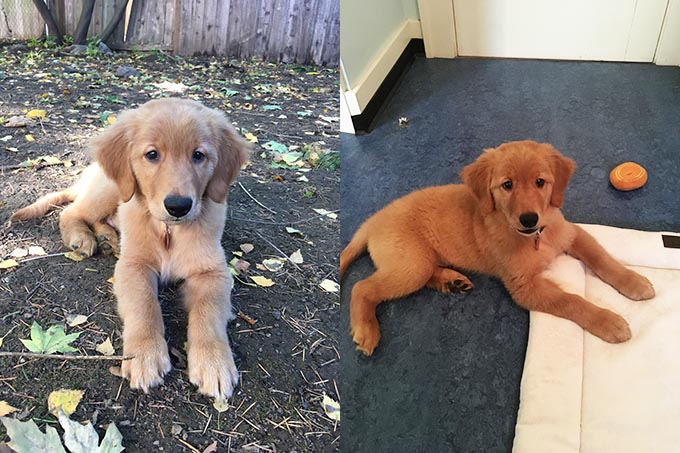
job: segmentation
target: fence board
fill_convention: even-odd
[[[30,0],[0,0],[0,38],[25,39],[33,37],[38,37],[43,34],[45,26],[37,10]]]

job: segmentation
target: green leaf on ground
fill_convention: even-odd
[[[98,453],[118,453],[124,450],[124,448],[122,445],[122,435],[114,423],[110,423],[106,431],[105,435],[98,449]]]
[[[7,434],[12,440],[7,445],[18,453],[33,453],[37,452],[50,453],[65,453],[57,432],[55,428],[46,425],[46,432],[42,433],[33,420],[25,422],[10,418],[0,416],[0,420],[5,427]]]
[[[45,332],[38,323],[34,321],[31,328],[31,340],[20,339],[27,349],[35,353],[52,354],[56,352],[73,352],[77,350],[68,344],[76,339],[81,334],[78,332],[66,335],[63,327],[58,325],[52,326]]]
[[[288,152],[288,147],[285,145],[281,143],[274,141],[268,141],[268,142],[262,145],[265,149],[283,154]]]

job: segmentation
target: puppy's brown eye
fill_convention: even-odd
[[[504,190],[509,191],[513,188],[513,184],[511,180],[510,180],[503,182],[501,186]]]
[[[192,158],[194,162],[200,162],[204,160],[205,158],[206,157],[204,153],[198,150],[195,150],[192,155]]]
[[[151,162],[158,160],[159,156],[159,154],[157,150],[153,149],[151,150],[150,150],[145,154],[145,158],[149,161],[153,161]]]
[[[536,180],[536,185],[538,188],[542,188],[545,184],[545,180],[540,178]]]

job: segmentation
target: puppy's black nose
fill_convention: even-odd
[[[531,228],[535,227],[538,222],[539,218],[538,214],[534,212],[528,212],[521,214],[519,217],[520,223],[526,228]]]
[[[191,210],[192,204],[192,199],[186,197],[174,196],[170,195],[172,196],[167,196],[164,200],[164,205],[167,212],[174,217],[179,218],[183,217]]]

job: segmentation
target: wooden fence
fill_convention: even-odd
[[[243,59],[255,56],[271,61],[337,66],[339,61],[339,0],[131,0],[125,19],[119,25],[108,43],[113,49],[168,50],[180,55],[211,54]],[[67,36],[74,34],[83,0],[49,0],[58,24]],[[102,32],[123,0],[97,0],[89,32],[92,37]],[[24,7],[23,22],[37,24],[41,27],[28,30],[28,34],[7,33],[0,24],[0,38],[25,38],[39,35],[45,29],[36,10]],[[11,9],[13,4],[31,4],[31,0],[0,0],[0,12]]]

